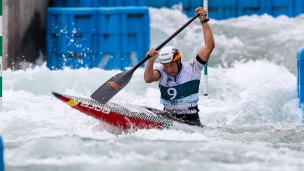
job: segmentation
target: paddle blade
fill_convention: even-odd
[[[118,74],[114,76],[105,83],[98,88],[90,97],[95,100],[103,104],[105,104],[115,95],[128,84],[132,77],[134,70],[128,70],[130,71],[123,72]]]

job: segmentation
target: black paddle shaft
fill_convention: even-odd
[[[107,103],[111,98],[115,95],[123,88],[128,84],[135,70],[150,58],[152,56],[146,55],[146,57],[139,62],[139,63],[129,70],[125,72],[120,73],[116,75],[111,78],[105,83],[98,88],[91,96],[91,98],[103,104]],[[157,47],[154,49],[157,51],[159,50],[173,38],[178,34],[194,20],[200,15],[198,13],[197,15],[193,17],[186,23],[168,38],[161,44]]]
[[[154,49],[157,51],[159,50],[165,45],[178,34],[185,28],[194,20],[201,14],[198,14],[193,17],[186,23],[174,33],[161,44],[157,47]],[[149,54],[148,56],[147,54],[146,57],[136,65],[132,68],[134,68],[136,69],[140,66],[150,58]]]

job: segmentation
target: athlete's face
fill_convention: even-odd
[[[164,64],[163,63],[164,68],[168,75],[170,75],[172,77],[176,76],[178,73],[178,63],[175,61],[170,63]]]

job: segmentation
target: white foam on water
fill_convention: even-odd
[[[203,97],[203,81],[200,86],[200,100],[199,105],[201,122],[208,126],[204,131],[190,132],[175,130],[142,130],[129,134],[114,135],[104,130],[102,123],[71,108],[54,97],[50,92],[55,91],[60,93],[88,98],[97,88],[110,78],[121,71],[107,71],[99,69],[86,69],[72,70],[67,68],[63,70],[51,71],[44,65],[23,71],[3,71],[3,104],[0,123],[0,131],[5,143],[5,161],[7,170],[66,170],[209,170],[300,170],[304,165],[302,160],[304,156],[302,116],[302,112],[298,107],[298,103],[296,83],[296,50],[304,44],[302,37],[304,16],[289,18],[282,16],[275,18],[268,15],[258,16],[254,15],[235,18],[219,21],[211,19],[209,23],[213,31],[216,45],[209,62],[208,74],[209,84],[208,100]],[[118,102],[126,102],[163,109],[159,102],[160,94],[156,83],[146,84],[143,79],[144,69],[139,68],[134,74],[129,84],[111,100]],[[156,47],[189,19],[179,11],[175,11],[163,8],[159,9],[150,8],[151,30],[151,47]],[[180,49],[183,61],[196,56],[197,51],[203,46],[204,40],[201,26],[197,19],[167,45],[175,45]]]

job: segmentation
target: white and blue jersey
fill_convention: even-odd
[[[166,73],[163,65],[156,66],[154,69],[160,72],[160,78],[157,80],[159,84],[159,88],[161,93],[161,98],[160,102],[164,105],[166,111],[171,112],[175,114],[189,114],[198,112],[193,108],[196,107],[199,99],[199,88],[202,71],[205,63],[206,62],[202,61],[197,55],[196,59],[192,59],[186,62],[182,62],[182,67],[179,73],[174,77],[172,77]]]

